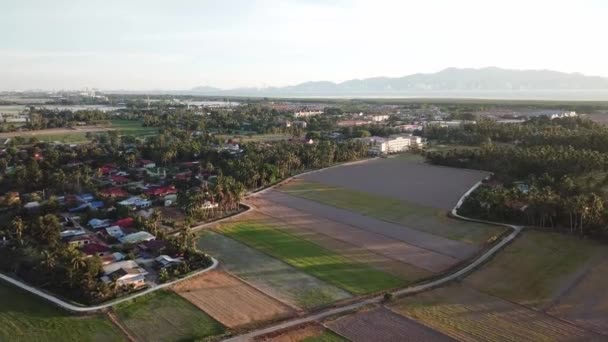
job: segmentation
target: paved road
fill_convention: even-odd
[[[447,284],[466,275],[474,270],[493,256],[505,246],[515,239],[524,227],[504,224],[499,224],[511,228],[512,232],[480,256],[464,267],[433,281],[396,290],[392,292],[393,296],[402,296],[414,294]],[[237,336],[224,340],[224,342],[234,342],[249,341],[256,337],[296,326],[302,324],[321,320],[334,315],[347,313],[361,308],[371,304],[377,304],[383,302],[383,296],[381,295],[375,297],[362,300],[358,302],[339,307],[326,310],[303,317],[298,318],[279,323],[265,328],[259,329]],[[452,214],[459,218],[467,221],[494,224],[494,223],[485,221],[466,218],[461,216],[456,213],[456,209],[460,206],[466,197],[481,184],[481,181],[476,184],[460,198],[457,205],[452,210]]]

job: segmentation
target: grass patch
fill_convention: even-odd
[[[376,292],[397,287],[404,284],[403,280],[365,265],[353,262],[346,258],[311,242],[299,238],[291,234],[253,223],[243,222],[224,227],[223,232],[227,235],[243,242],[284,261],[288,264],[316,277],[358,295]]]
[[[0,283],[0,341],[121,341],[125,340],[120,331],[107,319],[100,315],[78,316],[69,314],[37,298],[7,284]]]
[[[199,340],[222,334],[225,330],[222,325],[184,299],[173,293],[161,290],[125,303],[117,305],[114,309],[121,322],[140,340],[147,341],[188,341]]]
[[[486,293],[523,304],[539,308],[548,303],[556,293],[570,282],[573,275],[582,267],[605,249],[601,244],[591,241],[556,233],[533,231],[526,231],[519,238],[500,253],[479,271],[468,277],[465,281]]]
[[[142,122],[135,120],[111,120],[111,127],[116,129],[119,133],[119,135],[127,135],[139,137],[145,136],[154,135],[158,134],[158,127],[146,127],[142,126]]]
[[[341,289],[318,279],[266,254],[223,235],[206,231],[199,236],[197,247],[219,259],[228,271],[266,291],[270,292],[276,297],[295,306],[308,309],[326,305],[351,296]]]
[[[292,182],[281,190],[289,194],[339,208],[348,210],[379,219],[395,223],[450,239],[478,245],[482,244],[504,232],[505,228],[501,227],[474,223],[449,218],[444,210],[429,207],[406,201],[379,196],[363,192],[311,182]]]

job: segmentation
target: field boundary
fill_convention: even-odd
[[[481,185],[483,181],[492,176],[491,172],[487,177],[473,185],[469,190],[462,195],[450,213],[456,218],[466,221],[502,226],[509,228],[513,231],[504,237],[490,248],[466,265],[447,274],[439,278],[427,282],[388,292],[395,297],[408,296],[435,288],[456,280],[473,271],[492,257],[518,236],[524,227],[503,223],[469,218],[458,214],[457,211],[467,197]],[[351,311],[356,310],[368,305],[381,304],[384,300],[384,295],[378,295],[374,297],[363,299],[361,301],[339,307],[332,308],[303,317],[298,318],[287,321],[268,327],[223,340],[227,342],[246,341],[255,337],[309,322],[316,321],[332,316],[346,313]]]

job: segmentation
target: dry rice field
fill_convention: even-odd
[[[453,338],[462,341],[510,341],[514,342],[563,341],[575,341],[606,340],[602,336],[548,315],[477,291],[461,285],[453,285],[449,287],[437,289],[432,291],[401,299],[390,305],[393,310],[405,316]]]
[[[486,172],[435,166],[411,160],[395,158],[378,159],[362,163],[341,167],[332,168],[302,176],[304,180],[342,187],[359,191],[402,200],[415,202],[430,207],[451,210],[463,193],[476,183],[487,176]]]
[[[594,265],[578,280],[574,286],[566,291],[548,311],[551,314],[572,322],[580,326],[608,336],[608,291],[606,291],[606,282],[608,271],[608,257],[604,257],[600,262]]]
[[[357,262],[367,264],[377,269],[394,275],[411,282],[430,277],[433,273],[427,270],[412,265],[360,246],[352,244],[342,239],[342,236],[336,237],[331,236],[324,231],[320,232],[314,228],[319,228],[323,230],[327,227],[338,226],[341,224],[334,222],[326,222],[322,219],[313,217],[314,216],[296,218],[292,216],[285,216],[277,217],[257,212],[246,216],[246,220],[266,225],[271,228],[282,230],[312,242],[325,248],[334,251],[348,258]]]
[[[231,328],[241,327],[262,321],[266,321],[289,316],[294,311],[286,305],[270,297],[232,276],[220,271],[212,271],[181,282],[172,287],[174,291],[224,325]]]
[[[393,312],[385,308],[381,307],[347,316],[325,323],[329,328],[343,336],[354,342],[380,341],[384,342],[395,341],[410,341],[414,342],[423,341],[454,341],[453,339]]]
[[[418,235],[425,235],[422,242],[408,232],[406,227],[403,227],[371,218],[360,218],[359,214],[340,209],[327,206],[304,199],[292,197],[278,192],[272,191],[255,200],[258,211],[272,217],[284,219],[290,223],[353,245],[367,249],[375,253],[434,273],[444,271],[460,261],[458,258],[438,252],[443,244],[447,250],[455,242],[416,231],[414,233]],[[320,209],[327,212],[319,213]],[[413,243],[407,243],[410,239]]]
[[[314,323],[299,326],[285,331],[281,331],[267,335],[259,336],[254,339],[254,342],[309,342],[307,341],[316,342],[341,342],[347,340],[337,335],[336,335],[319,324]]]

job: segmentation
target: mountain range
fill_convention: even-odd
[[[207,86],[194,88],[187,92],[198,95],[255,96],[286,96],[305,97],[310,96],[321,97],[325,96],[332,97],[397,97],[401,96],[442,97],[522,97],[552,97],[548,94],[572,93],[584,97],[601,97],[608,100],[608,78],[589,76],[578,73],[566,73],[548,70],[514,70],[489,67],[478,69],[470,69],[448,68],[435,73],[421,73],[400,77],[378,77],[362,79],[355,79],[337,83],[326,81],[307,82],[291,86],[281,87],[222,89]]]

